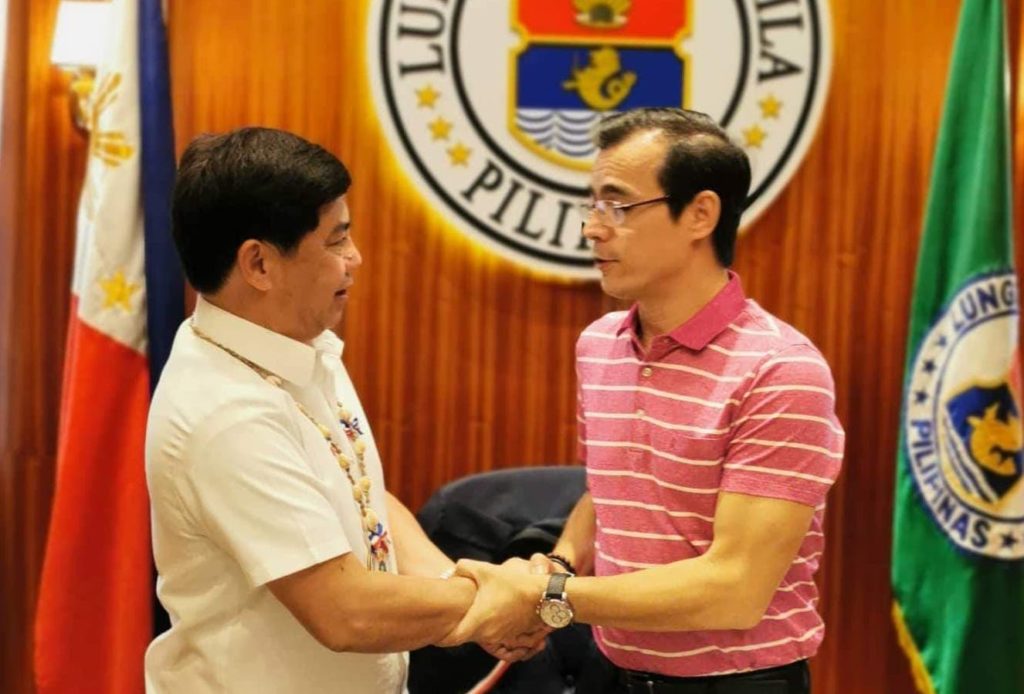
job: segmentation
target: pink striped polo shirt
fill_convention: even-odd
[[[730,273],[730,282],[702,310],[673,332],[657,337],[645,355],[634,330],[635,311],[609,313],[586,328],[577,344],[578,408],[581,460],[585,463],[597,521],[595,575],[609,576],[699,556],[711,546],[717,494],[728,491],[787,500],[815,507],[812,523],[795,559],[776,592],[762,621],[753,629],[659,633],[595,627],[595,638],[607,657],[621,667],[676,676],[724,674],[779,666],[814,655],[824,635],[824,624],[817,611],[818,591],[812,579],[822,556],[825,495],[841,468],[844,433],[835,414],[834,383],[828,366],[811,341],[745,297],[738,275]]]

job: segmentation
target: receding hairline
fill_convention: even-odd
[[[736,146],[727,134],[702,131],[686,133],[674,132],[672,128],[667,128],[660,124],[639,125],[622,134],[613,141],[601,146],[601,141],[605,139],[600,129],[595,134],[595,143],[601,151],[615,147],[644,136],[649,136],[662,142],[666,145],[666,151],[678,143],[701,150],[710,149],[722,146]]]

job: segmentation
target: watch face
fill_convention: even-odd
[[[541,619],[547,626],[554,628],[563,628],[571,623],[574,615],[573,610],[566,601],[555,599],[547,599],[542,602],[539,608],[538,612]]]

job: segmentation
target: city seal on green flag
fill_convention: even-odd
[[[1001,0],[962,0],[942,116],[937,138],[910,311],[907,356],[894,495],[892,566],[893,619],[898,641],[906,653],[917,689],[923,694],[1022,694],[1024,687],[1024,486],[1022,479],[1022,389],[1018,339],[1019,297],[1014,262],[1012,152],[1005,3]]]
[[[904,420],[906,460],[917,489],[931,515],[949,541],[966,551],[1000,559],[1024,558],[1024,486],[1022,468],[1021,382],[1017,354],[1018,296],[1016,278],[1012,271],[975,277],[967,281],[933,323],[919,346],[910,374]]]

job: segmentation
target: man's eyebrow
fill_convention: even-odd
[[[599,197],[603,198],[609,195],[629,196],[633,192],[617,184],[611,183],[606,183],[601,185],[599,191],[595,192],[592,187],[587,187],[591,197]]]

